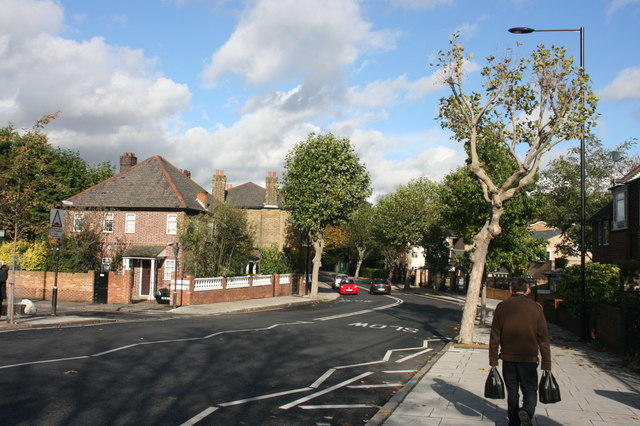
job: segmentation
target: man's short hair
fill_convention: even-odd
[[[525,293],[529,287],[527,281],[521,278],[511,282],[511,289],[513,293],[517,293],[520,292]]]

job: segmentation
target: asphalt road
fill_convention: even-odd
[[[70,328],[18,331],[2,335],[0,354],[0,424],[15,425],[254,425],[361,425],[374,415],[456,332],[461,310],[458,306],[413,294],[371,295],[362,290],[359,295],[343,296],[333,302],[274,311],[214,316],[158,319],[156,314],[148,321],[140,320]]]

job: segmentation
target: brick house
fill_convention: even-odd
[[[181,252],[176,260],[171,246],[177,242],[177,225],[187,217],[205,212],[213,200],[210,194],[190,178],[190,173],[177,168],[160,156],[153,156],[138,164],[134,153],[124,153],[120,158],[120,170],[118,174],[64,201],[63,205],[66,211],[65,233],[80,232],[86,225],[102,231],[103,255],[102,259],[103,271],[108,271],[115,258],[121,255],[123,270],[131,270],[134,278],[132,299],[152,299],[156,289],[169,286],[175,278],[177,259],[179,275]]]
[[[545,240],[547,245],[546,249],[547,255],[545,259],[541,259],[537,262],[531,263],[529,267],[529,274],[536,278],[537,282],[546,282],[548,279],[546,274],[558,269],[557,260],[566,258],[566,266],[580,264],[580,256],[567,256],[560,252],[558,247],[562,242],[562,231],[558,228],[552,227],[542,220],[529,226],[529,229],[532,233],[532,238]]]
[[[637,166],[624,176],[614,181],[611,190],[613,200],[589,218],[588,222],[592,224],[593,261],[603,263],[618,263],[628,260],[640,260],[640,166]]]
[[[248,222],[255,232],[254,244],[258,248],[268,247],[275,244],[281,250],[285,247],[291,246],[294,232],[288,221],[289,213],[280,207],[282,198],[278,192],[278,179],[275,172],[269,172],[265,180],[265,188],[252,182],[248,182],[237,186],[228,185],[223,170],[216,170],[212,180],[212,195],[214,200],[227,202],[235,207],[246,210]]]

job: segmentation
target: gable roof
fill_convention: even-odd
[[[634,180],[640,178],[640,165],[637,165],[621,178],[615,180],[616,185],[617,184],[624,184]]]
[[[242,208],[265,208],[265,199],[266,189],[252,182],[247,182],[247,183],[227,189],[226,194],[226,201],[235,207]],[[280,199],[278,195],[278,206]]]
[[[130,209],[145,209],[156,210],[160,209],[175,210],[188,210],[205,211],[206,207],[199,203],[197,199],[197,193],[205,193],[209,205],[214,201],[209,193],[161,156],[154,156],[68,199],[72,202],[74,207],[88,207]]]

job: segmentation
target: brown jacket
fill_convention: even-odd
[[[513,362],[538,362],[538,352],[542,357],[541,370],[551,370],[550,348],[547,324],[542,308],[539,304],[521,294],[514,294],[508,299],[498,304],[494,313],[491,331],[489,354],[490,366],[498,366],[498,358]],[[500,352],[498,357],[499,348]]]

